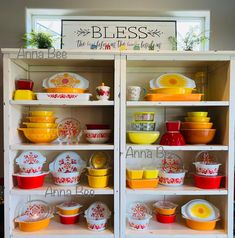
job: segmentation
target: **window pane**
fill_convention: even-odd
[[[61,37],[60,39],[61,33],[61,20],[59,19],[36,19],[35,24],[35,31],[38,32],[45,32],[50,33],[53,37],[54,40],[53,45],[56,48],[60,48],[61,42]]]

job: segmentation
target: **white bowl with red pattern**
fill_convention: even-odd
[[[20,174],[27,175],[35,175],[40,174],[42,173],[43,163],[39,163],[37,164],[18,164],[20,168]]]
[[[61,172],[57,172],[51,171],[51,172],[53,176],[54,182],[56,185],[67,186],[71,186],[75,185],[79,183],[80,179],[81,172],[77,171],[79,172],[65,173]]]
[[[108,220],[107,218],[101,219],[94,219],[86,218],[87,222],[88,229],[93,231],[97,231],[97,232],[105,230],[108,226]]]
[[[148,228],[150,220],[152,217],[151,215],[147,214],[145,214],[145,216],[143,218],[139,219],[135,217],[130,214],[128,214],[128,223],[131,229],[138,231],[146,230]]]
[[[111,130],[109,129],[105,129],[103,130],[84,130],[85,137],[88,142],[96,144],[100,144],[108,142],[110,138],[111,132]]]
[[[222,164],[214,163],[207,163],[197,162],[192,163],[194,164],[196,168],[196,172],[198,175],[211,176],[217,176],[219,171],[219,166]]]
[[[184,179],[186,171],[186,170],[183,170],[183,169],[173,173],[166,172],[162,170],[159,171],[159,184],[165,185],[168,186],[179,186],[183,184],[184,183]]]

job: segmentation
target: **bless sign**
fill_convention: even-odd
[[[82,49],[118,49],[122,46],[125,46],[126,49],[141,49],[146,50],[150,49],[163,50],[170,50],[170,45],[168,39],[171,36],[175,36],[176,32],[176,21],[121,21],[115,20],[109,21],[99,20],[95,21],[95,20],[90,21],[86,20],[62,20],[62,36],[63,41],[62,48],[65,49],[79,48]]]

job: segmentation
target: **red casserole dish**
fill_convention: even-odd
[[[32,92],[34,84],[35,83],[31,80],[28,80],[20,79],[22,80],[17,80],[16,83],[16,89],[21,90],[31,90]]]
[[[110,129],[110,126],[106,124],[86,124],[87,130],[97,130]]]
[[[156,213],[156,220],[161,223],[171,223],[175,222],[176,218],[176,214],[168,215],[163,215],[159,213]]]
[[[37,175],[32,175],[28,176],[28,175],[15,174],[12,176],[16,177],[18,185],[19,188],[24,189],[32,189],[40,187],[44,186],[43,185],[45,176],[48,175],[48,172],[44,172],[44,173]]]
[[[59,212],[58,214],[60,218],[60,222],[63,224],[74,224],[78,222],[79,220],[80,215],[79,213],[74,215],[61,215]]]
[[[203,176],[195,174],[194,175],[194,183],[196,187],[204,189],[216,189],[220,188],[221,182],[221,181],[224,176],[219,176],[221,175],[215,176]]]

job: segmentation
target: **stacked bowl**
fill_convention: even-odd
[[[27,117],[28,120],[29,118],[29,122],[24,122],[22,123],[28,127],[26,128],[19,128],[19,130],[23,131],[24,134],[26,138],[30,141],[34,143],[49,143],[53,141],[58,138],[57,131],[57,124],[55,123],[56,117],[54,117],[54,112],[52,111],[31,111],[30,113],[30,117]]]
[[[131,122],[131,126],[132,130],[127,132],[130,142],[134,143],[135,144],[152,144],[156,142],[160,135],[159,131],[155,131],[155,124],[154,117],[155,113],[153,112],[138,112],[134,114],[135,120]]]
[[[185,117],[185,122],[182,123],[182,127],[181,131],[187,143],[192,144],[207,144],[211,142],[213,140],[215,135],[216,129],[212,129],[213,123],[210,122],[210,117],[207,117],[208,113],[209,112],[189,112],[187,113],[188,117]]]
[[[56,206],[58,210],[57,214],[58,214],[60,218],[60,222],[63,224],[74,224],[78,222],[80,217],[81,212],[80,212],[82,205],[79,204],[79,203],[71,201],[72,202],[64,202]]]
[[[194,164],[196,168],[196,172],[194,175],[194,180],[195,186],[204,189],[216,189],[220,188],[222,177],[224,176],[218,175],[220,165],[217,161],[216,157],[211,152],[205,151],[201,151],[196,157],[196,161],[192,164]]]
[[[85,217],[87,221],[88,229],[94,231],[101,231],[105,230],[108,226],[108,219],[110,218],[111,214],[111,213],[107,205],[101,202],[96,202],[92,204],[91,204],[87,210],[86,209],[84,218]]]
[[[89,163],[89,167],[87,167],[88,175],[88,183],[90,187],[95,188],[103,188],[107,187],[109,182],[110,174],[111,169],[109,165],[109,158],[107,154],[103,152],[95,152],[91,157]]]
[[[20,169],[19,173],[14,174],[17,180],[18,186],[19,188],[26,189],[30,189],[37,188],[42,186],[44,182],[44,177],[49,173],[47,172],[43,172],[42,170],[44,162],[45,164],[46,159],[40,152],[34,151],[24,151],[24,152],[20,154],[20,156],[16,158],[16,165],[17,163]]]
[[[171,223],[175,222],[176,218],[176,211],[177,205],[169,201],[163,200],[161,201],[157,201],[157,202],[153,204],[154,212],[156,216],[156,220],[161,223]]]
[[[201,199],[195,199],[188,202],[188,203],[181,207],[181,211],[182,215],[186,220],[186,225],[190,228],[196,230],[212,230],[216,227],[216,222],[218,221],[220,216],[220,212],[218,208],[217,208],[212,204],[205,200]]]

